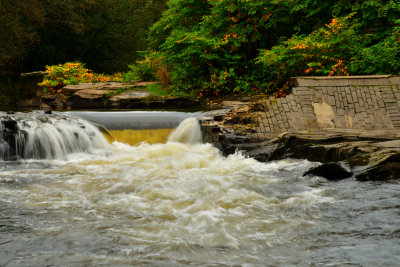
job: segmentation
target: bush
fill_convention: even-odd
[[[111,76],[109,75],[99,74],[93,73],[90,69],[86,69],[83,63],[77,62],[66,62],[68,63],[58,65],[46,66],[46,71],[47,73],[43,81],[38,86],[42,86],[45,92],[49,90],[55,92],[60,92],[63,87],[67,85],[75,85],[81,83],[91,83],[106,82],[111,80],[116,81],[123,81],[120,73],[115,74]]]
[[[130,71],[124,73],[123,77],[124,81],[128,82],[132,82],[136,80],[143,81],[159,81],[161,85],[165,88],[169,86],[171,81],[168,70],[163,63],[159,53],[153,52],[146,52],[143,60],[138,60],[134,65],[129,65]]]

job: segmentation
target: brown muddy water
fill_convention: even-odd
[[[336,182],[329,182],[323,178],[301,175],[309,168],[318,164],[302,160],[286,160],[263,163],[245,157],[239,153],[224,158],[212,144],[200,144],[197,119],[188,119],[167,141],[168,130],[149,130],[145,133],[135,130],[113,132],[117,141],[110,143],[98,132],[81,142],[85,148],[69,150],[60,145],[61,153],[50,153],[40,159],[27,158],[14,161],[0,161],[0,266],[400,266],[400,183],[396,181],[383,183],[375,182],[361,183],[352,178]],[[55,142],[64,142],[56,134],[69,127],[55,123],[59,130],[48,129],[40,134]],[[32,122],[25,122],[38,129],[45,126]],[[85,121],[86,128],[94,131]]]

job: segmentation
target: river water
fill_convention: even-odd
[[[101,135],[97,135],[99,145],[51,159],[21,159],[17,161],[0,161],[0,265],[9,266],[218,266],[400,266],[400,183],[396,181],[382,183],[376,182],[357,182],[352,178],[332,183],[322,178],[302,175],[307,169],[318,164],[302,160],[286,160],[263,163],[245,157],[239,153],[224,158],[211,144],[202,144],[193,139],[182,138],[182,134],[177,134],[168,142],[150,144],[143,142],[132,145],[116,141],[109,145]]]

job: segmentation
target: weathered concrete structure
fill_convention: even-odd
[[[294,86],[292,94],[280,99],[260,99],[246,103],[225,103],[226,109],[209,113],[201,122],[204,142],[213,143],[225,156],[239,150],[244,151],[246,155],[261,161],[277,160],[287,158],[298,158],[325,163],[304,175],[311,173],[331,179],[340,179],[351,176],[361,181],[374,180],[400,179],[400,77],[385,75],[378,76],[336,77],[293,77]]]
[[[338,128],[344,129],[387,130],[400,129],[400,77],[385,75],[378,76],[323,77],[293,77],[294,86],[292,94],[284,98],[276,99],[271,98],[266,101],[266,112],[261,112],[255,124],[255,132],[252,136],[253,141],[259,141],[272,138],[283,132],[300,131],[306,131],[315,129]]]

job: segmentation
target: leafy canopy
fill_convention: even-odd
[[[196,93],[202,96],[227,94],[236,92],[247,93],[261,92],[266,93],[278,92],[282,96],[289,87],[290,77],[298,75],[334,75],[399,73],[400,69],[399,31],[400,23],[400,1],[370,0],[366,1],[356,0],[323,1],[311,0],[188,0],[169,0],[168,8],[150,30],[149,39],[149,51],[156,51],[169,72],[174,89],[178,91]]]

